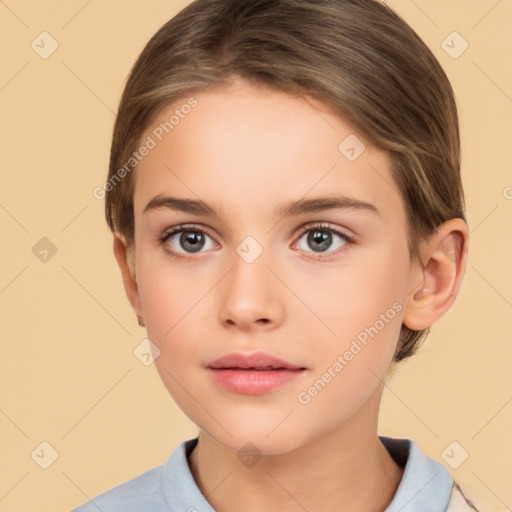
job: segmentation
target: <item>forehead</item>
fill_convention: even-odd
[[[278,204],[290,200],[338,193],[377,205],[390,216],[403,216],[402,201],[392,177],[389,158],[325,105],[308,97],[296,96],[238,81],[227,87],[211,89],[183,98],[162,110],[154,122],[145,131],[140,140],[153,140],[152,148],[137,166],[134,204],[136,215],[141,213],[148,201],[157,195],[169,195],[187,198],[200,198],[220,210],[243,212],[249,208],[256,213],[270,216]]]

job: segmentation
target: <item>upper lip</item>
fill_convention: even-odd
[[[252,368],[256,370],[289,369],[291,370],[306,369],[266,353],[260,352],[250,354],[231,353],[221,357],[207,364],[207,368],[216,369],[223,369],[234,368],[247,369]]]

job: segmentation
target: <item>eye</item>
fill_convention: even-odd
[[[159,240],[160,245],[166,245],[170,253],[178,258],[182,257],[181,254],[191,254],[200,252],[204,249],[207,250],[213,248],[217,245],[204,229],[194,226],[176,226],[167,230]]]
[[[303,231],[297,243],[299,249],[308,252],[313,252],[321,255],[325,253],[333,253],[343,248],[344,246],[353,242],[353,238],[338,230],[331,227],[327,224],[319,223],[311,226],[307,226]]]
[[[204,229],[198,226],[188,225],[180,225],[169,228],[157,242],[161,245],[165,245],[167,250],[172,257],[179,259],[187,258],[187,255],[203,252],[219,246],[208,234]],[[334,228],[328,224],[322,223],[318,223],[304,227],[296,244],[300,250],[307,252],[314,253],[321,257],[325,254],[329,255],[343,250],[343,247],[354,242],[354,238]]]

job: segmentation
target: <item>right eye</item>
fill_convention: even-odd
[[[204,229],[197,226],[174,226],[166,231],[159,240],[160,245],[166,245],[166,249],[173,255],[179,258],[186,257],[181,254],[191,254],[205,252],[201,250],[206,246],[206,250],[213,248],[217,245]],[[208,248],[208,241],[210,241],[210,245]]]

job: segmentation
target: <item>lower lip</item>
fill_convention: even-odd
[[[214,379],[219,385],[228,390],[237,393],[253,395],[258,395],[263,394],[292,381],[300,376],[306,370],[302,369],[290,370],[286,369],[266,370],[219,369],[214,369],[210,368],[209,371]]]

